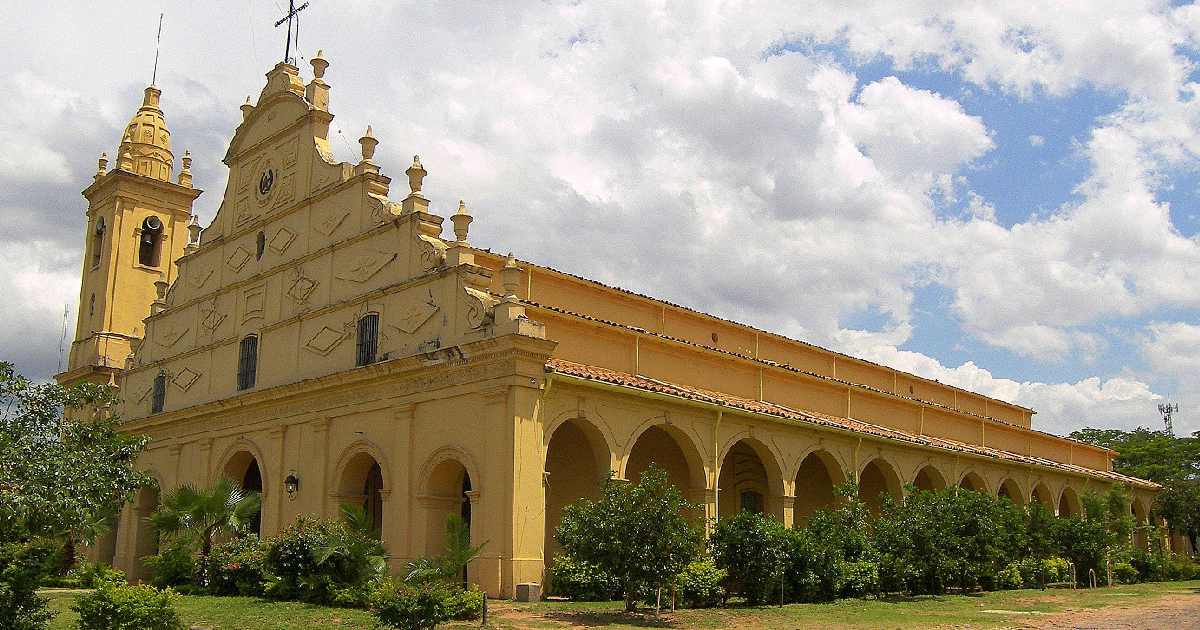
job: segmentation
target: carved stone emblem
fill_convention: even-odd
[[[251,254],[239,245],[227,260],[227,264],[236,271],[240,271],[251,258]]]
[[[164,347],[168,347],[172,346],[176,343],[190,330],[186,327],[181,329],[169,324],[166,326],[161,326],[157,332],[156,339],[158,344]]]
[[[267,245],[270,250],[277,254],[283,254],[296,237],[296,234],[286,227],[281,227],[271,238]]]
[[[202,315],[201,320],[201,324],[205,331],[210,335],[221,325],[226,316],[218,311],[215,299],[202,304],[200,310]]]
[[[395,253],[375,251],[358,255],[339,273],[334,277],[344,280],[361,283],[372,277],[396,257]]]
[[[411,303],[403,306],[395,316],[395,323],[392,327],[405,333],[411,334],[432,317],[440,308],[431,298],[426,302]]]
[[[313,228],[326,237],[331,236],[338,228],[349,214],[349,210],[332,210],[326,215],[314,223]]]
[[[285,294],[297,303],[297,307],[302,309],[308,306],[307,301],[317,286],[317,281],[309,277],[304,274],[303,268],[297,267],[294,271],[294,279],[285,292]]]
[[[346,332],[337,330],[327,326],[325,326],[309,339],[306,343],[304,347],[310,351],[323,356],[326,355],[339,345],[346,336]]]
[[[186,392],[202,375],[188,367],[186,367],[174,376],[173,383],[181,389],[181,390]]]

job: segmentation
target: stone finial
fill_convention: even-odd
[[[453,225],[453,230],[456,238],[456,242],[463,245],[467,244],[467,240],[469,227],[473,220],[472,216],[465,205],[464,201],[460,200],[457,211],[450,217]]]
[[[323,50],[319,49],[314,57],[309,61],[313,69],[313,74],[315,79],[322,79],[326,71],[329,66],[329,62],[323,57]]]
[[[192,186],[192,175],[190,169],[192,162],[192,158],[189,150],[186,150],[181,159],[182,167],[178,176],[178,181],[179,185],[191,188]]]
[[[518,266],[516,260],[510,251],[507,257],[505,264],[501,271],[501,278],[506,302],[517,302],[517,291],[520,285],[522,271]]]
[[[248,94],[244,103],[240,107],[243,117],[243,121],[247,119],[253,111],[254,107],[251,103],[251,98]]]
[[[97,179],[105,175],[107,171],[108,163],[108,157],[106,152],[102,152],[98,158],[97,167],[97,171],[95,175]]]
[[[187,227],[189,234],[189,244],[195,245],[199,245],[201,236],[202,228],[199,223],[197,214],[193,214]]]
[[[427,173],[420,160],[419,155],[413,155],[413,163],[405,172],[409,179],[411,193],[418,194],[422,191],[423,180]]]
[[[165,301],[168,284],[162,275],[160,273],[159,279],[154,284],[156,292],[156,299],[159,301]]]
[[[362,155],[362,162],[371,163],[379,142],[373,135],[372,127],[369,124],[364,135],[359,139]]]

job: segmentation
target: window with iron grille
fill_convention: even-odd
[[[378,348],[378,321],[379,317],[377,313],[368,313],[358,320],[357,329],[356,366],[363,366],[375,362]]]
[[[158,413],[163,411],[165,401],[166,379],[166,374],[160,371],[153,381],[153,387],[151,409],[151,413]]]
[[[256,382],[257,354],[258,336],[251,335],[241,340],[239,352],[239,361],[237,379],[238,390],[242,390],[254,387]]]

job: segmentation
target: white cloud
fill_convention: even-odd
[[[1033,134],[1028,136],[1028,140],[1030,145],[1034,147],[1042,147],[1045,143],[1045,137],[1037,134]]]

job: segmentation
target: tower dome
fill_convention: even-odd
[[[127,126],[122,138],[118,152],[118,169],[164,181],[170,181],[173,164],[173,156],[170,146],[170,132],[159,104],[161,91],[153,85],[146,88],[143,102]]]

